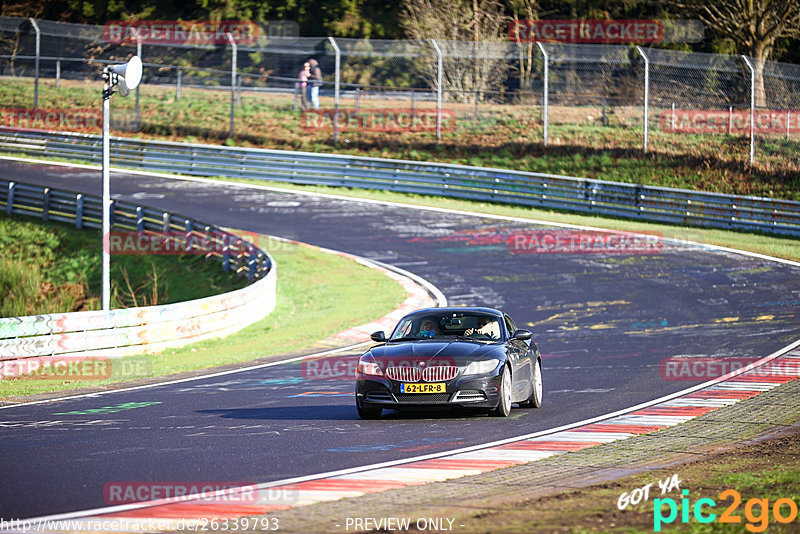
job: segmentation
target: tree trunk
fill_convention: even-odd
[[[756,107],[766,107],[766,96],[764,82],[764,68],[767,55],[765,48],[759,44],[753,48],[753,64],[755,78],[754,82],[755,88],[755,103]]]

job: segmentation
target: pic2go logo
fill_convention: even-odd
[[[681,509],[681,523],[689,523],[691,510],[696,521],[705,524],[714,522],[717,518],[717,514],[711,511],[717,504],[713,499],[707,498],[698,499],[691,507],[688,498],[689,490],[682,490]],[[770,501],[765,498],[752,498],[745,503],[744,511],[745,519],[749,522],[744,525],[749,532],[763,532],[769,527]],[[657,498],[653,500],[654,507],[653,514],[653,526],[654,532],[661,532],[663,524],[671,524],[678,518],[678,505],[673,498]],[[719,499],[723,502],[731,499],[731,503],[719,517],[718,522],[730,524],[742,524],[742,517],[736,512],[742,500],[740,494],[737,490],[729,489],[719,493]],[[771,509],[772,517],[779,523],[785,524],[793,522],[798,517],[798,506],[794,501],[788,498],[780,498],[775,501]],[[668,511],[666,517],[664,513],[665,505]]]

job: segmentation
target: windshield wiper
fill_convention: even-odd
[[[475,342],[481,342],[485,343],[488,342],[492,343],[496,341],[496,340],[487,339],[475,338],[468,336],[461,335],[457,335],[453,334],[455,335],[450,335],[446,337],[455,337],[456,339]]]
[[[387,340],[390,342],[411,341],[418,341],[424,339],[431,339],[429,338],[422,338],[411,336],[403,336],[405,337],[394,338]]]

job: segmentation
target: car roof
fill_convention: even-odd
[[[484,307],[442,307],[440,308],[426,308],[414,311],[406,315],[405,317],[411,317],[419,315],[424,315],[430,313],[477,313],[498,316],[496,317],[501,317],[504,315],[502,311],[492,308]]]

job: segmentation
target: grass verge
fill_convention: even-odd
[[[709,455],[698,461],[639,474],[573,491],[498,507],[463,520],[467,522],[471,531],[488,533],[527,532],[604,532],[627,533],[673,531],[697,533],[718,532],[800,532],[797,509],[800,504],[800,463],[800,430],[795,426],[795,432],[746,446],[738,446]],[[628,494],[651,483],[649,499],[621,510],[616,507],[623,492]],[[681,492],[675,489],[662,495],[657,482],[669,480],[675,473],[679,475]],[[656,517],[669,518],[670,503],[659,503],[660,514],[653,510],[658,498],[674,500],[677,513],[671,522],[656,521]],[[715,504],[704,501],[701,505],[702,517],[717,514],[713,521],[703,525],[694,514],[696,503],[703,498],[713,500]],[[794,509],[784,500],[779,512],[785,518],[793,517],[793,521],[783,524],[775,520],[774,505],[780,498],[794,502]],[[728,508],[735,523],[721,523],[721,516]],[[720,496],[726,490],[735,490],[742,501],[736,504],[734,494]],[[689,490],[685,507],[682,490]],[[762,502],[750,504],[752,498]],[[684,511],[688,514],[684,523]]]
[[[100,387],[136,379],[166,375],[256,359],[309,347],[315,342],[354,326],[378,318],[399,306],[407,296],[402,287],[384,274],[337,255],[327,254],[309,247],[275,242],[265,244],[278,265],[278,299],[276,308],[268,317],[236,333],[221,339],[205,341],[154,355],[137,355],[116,360],[112,369],[122,369],[120,373],[113,372],[110,379],[94,381],[73,381],[6,379],[0,380],[0,400],[19,396],[88,387]]]

